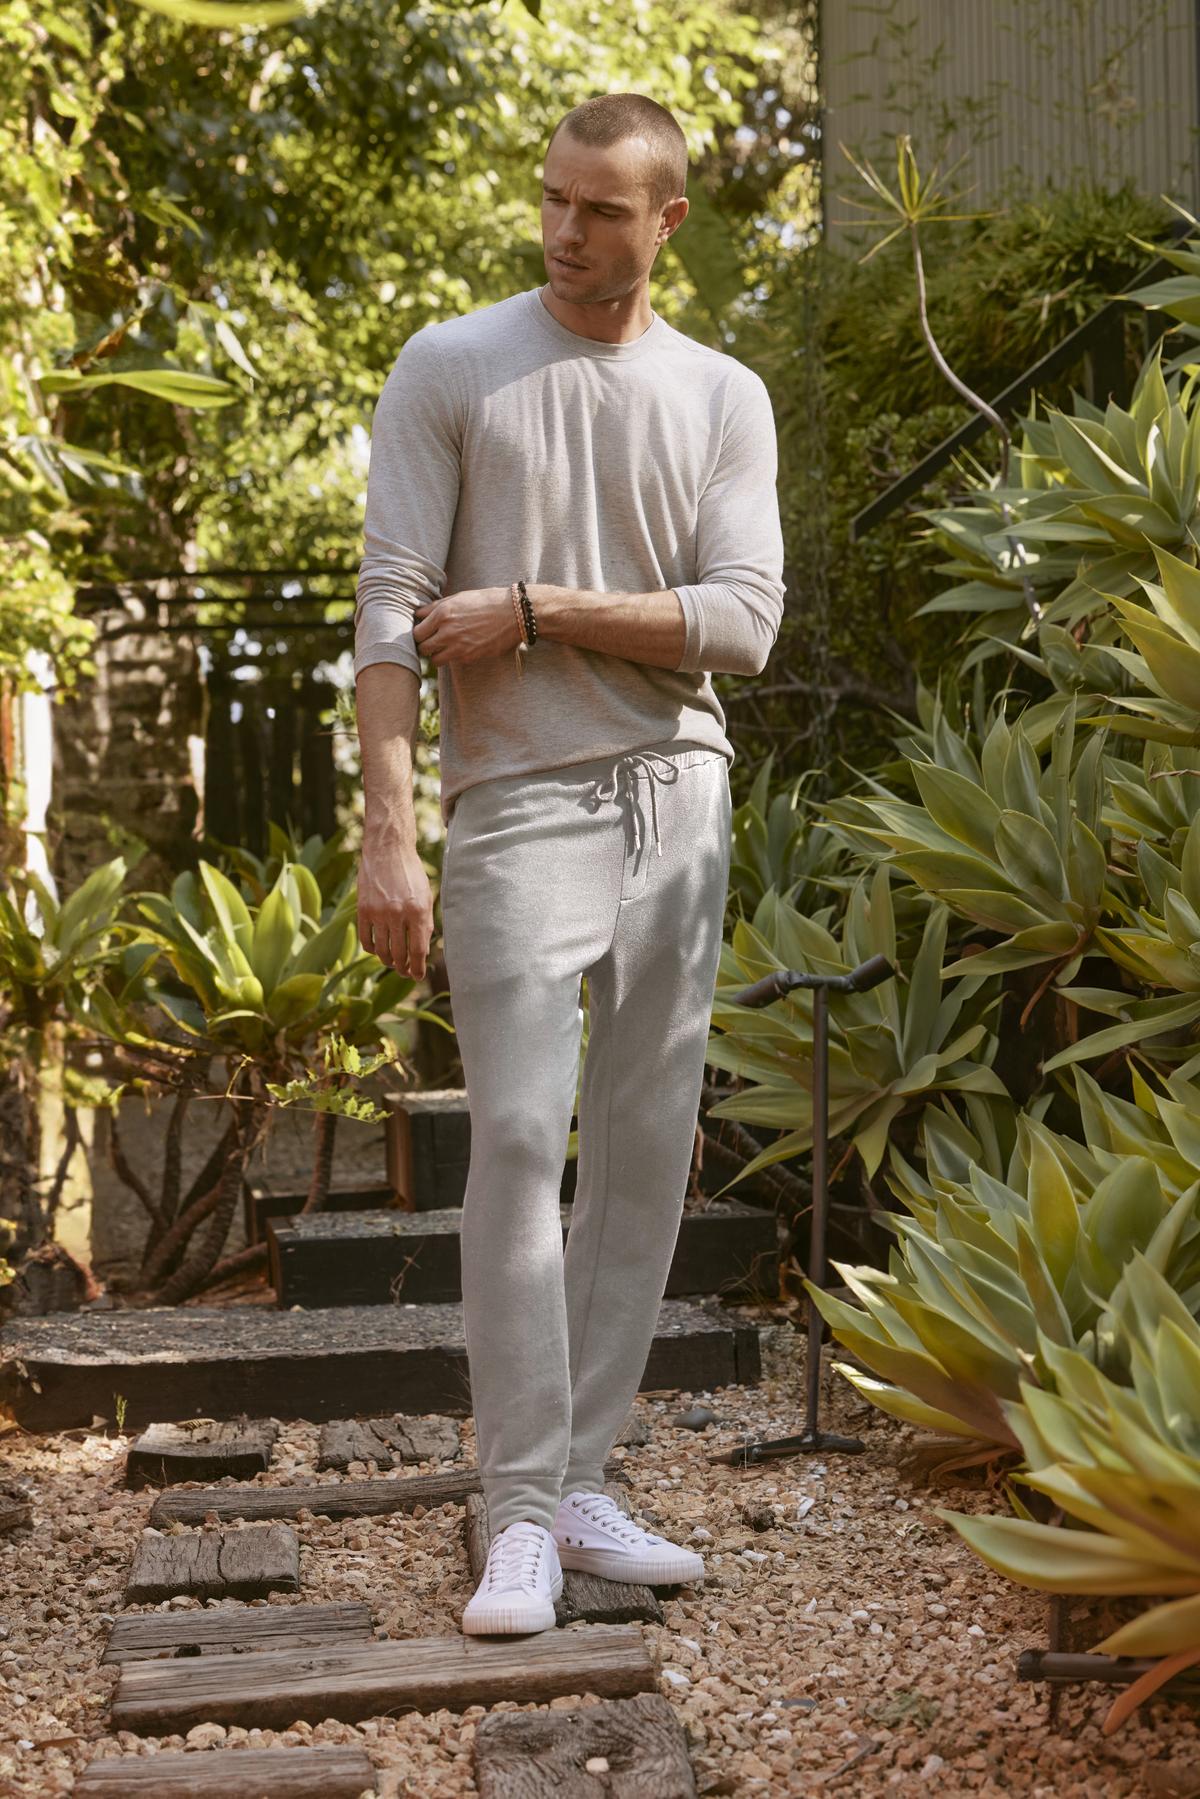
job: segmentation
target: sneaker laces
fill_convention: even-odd
[[[572,1501],[573,1508],[585,1518],[617,1536],[628,1545],[635,1547],[643,1543],[658,1545],[663,1543],[663,1539],[645,1531],[626,1516],[608,1495],[589,1495],[586,1499]]]
[[[489,1550],[485,1575],[488,1591],[534,1585],[545,1545],[545,1538],[534,1524],[516,1523],[504,1528],[494,1539]]]

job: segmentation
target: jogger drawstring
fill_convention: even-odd
[[[657,752],[648,750],[632,752],[617,759],[610,774],[594,783],[593,796],[598,803],[615,798],[623,780],[630,799],[634,822],[635,852],[641,848],[641,825],[636,799],[636,764],[645,770],[650,794],[653,838],[657,854],[661,857],[662,849],[658,821],[655,785],[658,780],[670,785],[679,779],[680,766],[668,757]]]

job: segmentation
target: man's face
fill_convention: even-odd
[[[643,176],[648,149],[643,139],[627,139],[606,149],[579,144],[565,127],[559,131],[545,157],[541,214],[545,265],[553,294],[562,300],[577,304],[621,298],[645,281],[660,245],[687,212],[687,200],[674,201],[657,213],[651,210]]]

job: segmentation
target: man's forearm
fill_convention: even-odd
[[[420,682],[412,670],[397,663],[375,663],[361,670],[356,682],[358,727],[365,803],[365,836],[374,839],[386,838],[401,847],[416,844],[413,805],[413,759],[419,716]]]
[[[540,637],[674,670],[678,668],[685,649],[686,629],[682,604],[672,589],[641,593],[611,592],[573,589],[531,582],[526,589],[532,604]]]

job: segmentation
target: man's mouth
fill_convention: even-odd
[[[574,262],[560,256],[555,256],[554,259],[560,266],[576,269],[580,269],[585,266]]]

